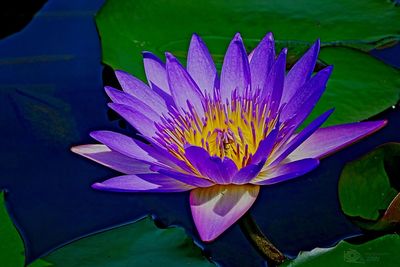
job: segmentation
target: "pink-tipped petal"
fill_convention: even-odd
[[[229,46],[225,55],[223,64],[221,72],[220,85],[221,100],[224,104],[226,100],[231,101],[231,95],[234,90],[237,90],[238,94],[241,95],[249,88],[251,81],[249,64],[245,48],[240,34],[236,34]]]
[[[71,151],[82,156],[100,164],[125,174],[150,173],[149,165],[144,163],[141,161],[131,158],[112,150],[105,145],[97,144],[89,144],[87,145],[83,145],[72,147]]]
[[[180,192],[187,191],[193,189],[193,187],[170,178],[161,174],[155,173],[148,173],[150,174],[126,175],[120,176],[112,178],[100,183],[96,183],[92,185],[92,188],[105,191],[122,192]]]
[[[144,67],[147,79],[150,86],[154,85],[153,84],[163,91],[169,95],[170,95],[169,85],[168,85],[166,72],[165,65],[159,58],[150,52],[143,52],[142,55],[143,55],[143,59]]]
[[[217,77],[217,73],[215,65],[211,56],[206,46],[202,40],[197,34],[193,34],[190,44],[187,59],[187,70],[190,75],[199,87],[201,91],[208,94],[213,95],[214,91],[215,84]]]
[[[248,211],[256,199],[259,192],[259,186],[245,184],[247,185],[217,185],[207,188],[198,188],[191,191],[190,196],[190,202],[192,214],[196,227],[202,240],[206,242],[212,241],[220,235]]]
[[[306,158],[321,158],[329,155],[377,131],[386,125],[387,121],[371,121],[369,122],[360,122],[327,127],[319,129],[313,134],[303,143],[298,147],[288,156],[291,161]]]

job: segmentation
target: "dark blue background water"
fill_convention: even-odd
[[[0,41],[0,114],[1,129],[0,150],[1,170],[0,187],[8,190],[8,207],[24,238],[28,262],[69,241],[99,230],[137,219],[150,213],[158,215],[159,225],[182,224],[199,241],[191,219],[187,193],[177,194],[127,194],[98,192],[90,188],[91,183],[116,175],[113,171],[72,154],[68,149],[73,145],[93,142],[88,136],[89,131],[97,129],[108,129],[128,132],[132,129],[120,129],[117,120],[110,121],[106,107],[107,99],[103,91],[100,43],[93,17],[102,4],[104,0],[92,1],[51,0],[37,13],[31,23],[20,32]],[[263,188],[259,197],[251,211],[262,229],[277,246],[286,253],[294,255],[301,249],[311,249],[317,246],[329,246],[339,239],[361,233],[341,213],[337,196],[337,179],[344,163],[365,153],[380,144],[390,141],[400,141],[400,115],[398,109],[391,109],[376,118],[389,118],[388,126],[376,134],[322,161],[320,167],[310,174],[290,182]],[[238,226],[234,226],[213,243],[205,245],[205,254],[222,264],[229,266],[259,266],[263,262],[241,233]],[[373,55],[392,65],[400,67],[400,45],[382,51],[374,51]]]

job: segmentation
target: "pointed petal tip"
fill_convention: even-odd
[[[233,41],[240,41],[241,43],[242,39],[241,34],[238,32],[234,35]]]
[[[274,37],[272,32],[268,32],[264,38],[270,40],[270,41],[274,41]]]

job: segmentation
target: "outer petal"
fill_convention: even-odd
[[[171,93],[172,96],[177,107],[180,107],[185,110],[189,111],[188,103],[190,103],[200,116],[202,116],[204,112],[202,101],[203,97],[201,92],[197,85],[190,76],[187,72],[173,55],[169,53],[166,53],[167,61],[167,65],[166,65],[168,81]]]
[[[113,150],[131,158],[143,161],[149,163],[154,163],[158,161],[150,156],[149,153],[144,150],[139,146],[141,142],[132,138],[119,133],[114,132],[110,131],[94,131],[90,133],[91,137],[100,142],[104,144]]]
[[[320,42],[318,39],[313,45],[302,57],[292,68],[288,73],[285,82],[284,90],[282,98],[282,103],[286,103],[295,95],[297,91],[310,77],[314,69],[319,51],[320,46]]]
[[[126,72],[118,70],[114,72],[123,90],[127,93],[135,97],[140,100],[151,108],[159,114],[165,113],[168,111],[166,103],[160,95],[155,92],[148,86],[140,80]]]
[[[247,56],[243,42],[239,33],[237,33],[234,37],[229,46],[226,53],[223,64],[221,72],[220,91],[221,99],[224,104],[226,99],[231,100],[231,95],[234,90],[237,90],[238,95],[242,95],[245,91],[249,89],[251,81],[250,70],[249,64]]]
[[[386,125],[387,121],[371,121],[369,122],[363,122],[346,124],[328,127],[319,129],[289,155],[290,160],[295,160],[312,157],[313,158],[321,158],[329,155],[377,131]]]
[[[266,162],[266,158],[265,158],[256,164],[250,164],[239,170],[233,178],[232,181],[233,184],[239,184],[239,185],[248,183],[252,179],[257,176],[264,166],[265,162]]]
[[[71,151],[96,162],[110,168],[125,174],[151,173],[149,166],[141,161],[133,159],[117,152],[113,151],[105,145],[97,144],[87,144],[89,145],[84,145],[72,147]]]
[[[193,187],[180,182],[163,175],[156,173],[151,173],[149,174],[127,175],[112,178],[100,183],[96,183],[92,185],[92,188],[100,190],[108,191],[121,192],[178,192],[187,191],[193,189]]]
[[[160,113],[156,113],[158,112],[158,110],[156,111],[143,102],[139,99],[129,94],[123,92],[114,88],[107,86],[106,85],[105,90],[107,94],[114,103],[126,105],[131,107],[140,112],[147,117],[155,121],[161,121],[160,117]]]
[[[252,184],[263,185],[268,185],[277,183],[285,181],[291,179],[295,178],[309,172],[314,169],[319,165],[319,161],[317,159],[307,158],[309,159],[304,159],[277,166],[275,168],[261,172],[258,177],[251,181]]]
[[[206,46],[199,36],[195,34],[193,34],[189,48],[187,59],[187,70],[190,75],[199,87],[201,91],[209,94],[213,96],[215,84],[217,79],[217,73],[215,65],[211,56]]]
[[[318,117],[306,127],[298,134],[292,139],[288,141],[288,144],[283,145],[273,160],[271,164],[271,167],[273,167],[285,158],[309,137],[325,122],[332,113],[333,109],[324,113]]]
[[[190,202],[192,214],[194,221],[200,236],[203,241],[211,241],[215,239],[247,212],[254,202],[259,192],[259,186],[256,186],[247,184],[245,185],[218,185],[207,188],[200,188],[192,190],[190,194]]]
[[[252,165],[253,164],[257,164],[260,162],[264,159],[268,158],[274,146],[276,138],[278,133],[278,129],[273,129],[265,139],[261,140],[256,151],[251,160]]]
[[[209,178],[214,181],[218,184],[227,184],[231,182],[233,176],[238,170],[235,164],[231,159],[227,158],[222,159],[218,157],[214,157],[209,155],[207,151],[200,147],[194,146],[190,146],[185,149],[185,155],[190,162],[202,175]]]
[[[134,107],[131,107],[126,105],[114,103],[110,103],[109,106],[112,109],[124,118],[129,123],[142,134],[146,137],[149,138],[155,136],[156,130],[155,126],[154,121],[145,115]]]
[[[149,52],[143,52],[142,55],[143,55],[143,59],[144,67],[147,79],[150,86],[153,84],[165,92],[170,96],[170,92],[167,80],[167,77],[164,63],[156,56],[153,54]]]
[[[252,90],[262,90],[265,86],[266,79],[272,66],[274,62],[275,56],[274,39],[272,33],[268,33],[261,41],[251,54],[250,60],[250,64],[251,80]]]

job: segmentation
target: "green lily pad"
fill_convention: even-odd
[[[147,267],[160,266],[215,266],[202,256],[201,251],[185,233],[182,228],[176,228],[160,229],[156,227],[150,217],[137,222],[119,227],[103,232],[85,237],[69,244],[55,251],[49,255],[43,258],[51,266],[64,267],[112,267],[135,266]]]
[[[19,233],[8,214],[7,210],[5,205],[4,192],[1,192],[0,195],[0,265],[4,267],[20,267],[24,266],[25,262],[24,249],[24,245]]]
[[[391,235],[386,235],[371,241],[359,245],[351,244],[345,241],[341,241],[335,247],[329,248],[317,248],[307,252],[301,252],[296,259],[287,262],[280,266],[289,267],[339,267],[351,267],[358,266],[375,267],[379,266],[392,267],[398,267],[400,260],[400,253],[398,253],[400,245],[400,237],[396,233]]]
[[[328,83],[327,88],[321,99],[318,103],[308,121],[314,118],[328,109],[335,108],[335,110],[325,125],[325,126],[350,122],[360,121],[370,117],[383,111],[388,107],[396,104],[399,98],[400,92],[400,73],[399,71],[364,53],[350,48],[340,47],[327,47],[322,49],[319,58],[326,63],[334,66],[334,70]]]
[[[254,48],[261,37],[267,32],[272,31],[276,38],[278,47],[289,46],[289,66],[293,64],[307,47],[319,37],[322,42],[322,50],[320,59],[328,64],[334,64],[335,68],[332,79],[329,83],[327,92],[313,115],[335,106],[336,111],[326,125],[357,121],[369,118],[396,103],[399,98],[400,88],[400,72],[386,65],[367,54],[353,50],[368,51],[373,48],[380,48],[394,44],[399,40],[400,16],[400,9],[389,1],[374,0],[360,1],[342,0],[314,1],[258,1],[254,0],[246,1],[178,1],[166,0],[149,3],[143,0],[132,1],[128,0],[108,0],[96,17],[96,22],[101,36],[103,62],[115,69],[123,69],[145,80],[140,52],[145,50],[154,52],[163,58],[163,53],[167,50],[184,60],[191,35],[194,31],[201,35],[209,47],[217,66],[220,67],[227,45],[236,31],[242,32],[248,51]],[[319,61],[318,68],[324,67],[323,63]]]
[[[398,160],[400,156],[400,144],[396,143],[390,143],[382,146],[359,159],[349,163],[344,168],[339,181],[339,198],[343,212],[348,216],[353,217],[353,221],[363,228],[374,230],[378,230],[386,228],[395,223],[400,223],[400,201],[399,192],[392,185],[388,173],[388,165],[391,164],[390,168],[398,168],[398,164],[393,164],[393,160]]]

